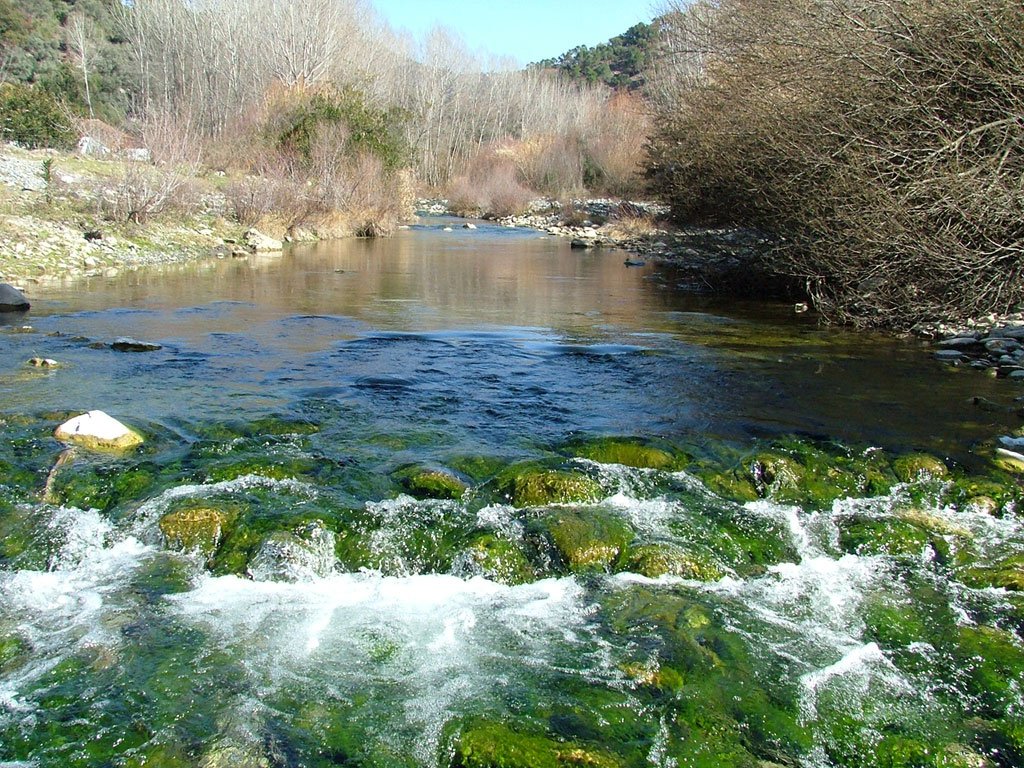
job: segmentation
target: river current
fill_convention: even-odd
[[[695,296],[677,288],[671,268],[626,267],[618,250],[572,251],[564,241],[492,226],[446,232],[430,219],[394,237],[295,247],[284,255],[203,262],[51,287],[36,296],[32,311],[0,328],[0,766],[665,766],[1010,766],[1024,749],[1021,636],[1024,612],[1012,575],[1024,557],[1024,533],[1005,477],[986,485],[993,442],[1020,427],[1013,385],[939,365],[919,343],[825,328],[789,306]],[[51,432],[64,418],[101,408],[140,431],[147,442],[130,455],[64,454]],[[812,501],[757,451],[783,451],[805,463],[825,456],[850,477],[883,453],[887,480]],[[926,453],[943,461],[953,474],[893,475],[896,457]],[[608,439],[652,449],[657,460],[616,461],[590,447]],[[550,476],[578,478],[586,493],[537,501],[528,471],[550,492]],[[419,469],[456,479],[459,492],[428,493],[408,480]],[[122,335],[161,345],[155,352],[118,352],[109,344]],[[216,527],[204,538],[172,531],[182,514]],[[55,358],[58,369],[27,368],[30,357]],[[736,477],[756,494],[729,494]]]

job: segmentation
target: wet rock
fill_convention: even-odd
[[[1012,339],[992,338],[984,341],[984,349],[991,355],[1001,356],[1010,354],[1022,348],[1018,341]]]
[[[556,503],[570,503],[596,501],[602,494],[600,485],[592,479],[580,473],[555,470],[512,468],[497,479],[497,493],[516,507],[543,506]]]
[[[464,224],[463,225],[463,229],[472,230],[478,229],[476,225],[472,223],[466,223]]]
[[[566,742],[553,740],[541,735],[529,735],[517,732],[502,724],[485,722],[465,728],[458,739],[454,764],[462,768],[564,768],[568,766],[589,766],[593,768],[616,768],[621,764],[617,759],[609,755]]]
[[[580,250],[588,250],[595,247],[595,242],[591,240],[586,240],[579,238],[573,238],[570,245],[571,249]]]
[[[28,360],[27,364],[33,367],[40,368],[53,368],[60,367],[60,364],[55,360],[49,358],[33,357]]]
[[[624,565],[625,570],[655,579],[666,575],[703,581],[717,581],[726,574],[720,565],[702,554],[686,552],[674,546],[665,544],[649,544],[630,549]]]
[[[332,573],[336,565],[335,550],[335,535],[316,520],[293,532],[273,532],[263,542],[247,568],[250,575],[255,581],[273,581],[302,582],[325,577]]]
[[[1024,473],[1024,454],[1003,448],[997,448],[994,459],[995,464],[1005,470],[1017,474]]]
[[[951,349],[950,349],[936,351],[933,356],[938,361],[948,363],[957,363],[965,359],[964,353],[958,350]]]
[[[568,570],[573,573],[600,571],[608,572],[614,570],[614,565],[634,537],[632,529],[622,520],[600,509],[589,508],[560,511],[546,518],[543,522],[551,541]]]
[[[450,472],[442,469],[416,468],[411,468],[397,472],[397,478],[407,492],[416,498],[453,499],[461,498],[468,487],[462,480]]]
[[[168,548],[188,552],[197,552],[208,558],[214,555],[222,542],[226,532],[237,516],[236,510],[200,504],[190,504],[166,514],[161,518],[158,525]]]
[[[904,482],[912,482],[922,479],[934,479],[946,477],[949,472],[944,462],[932,456],[925,454],[910,454],[897,458],[893,463],[893,470],[898,478]]]
[[[604,464],[618,464],[635,468],[673,469],[680,463],[675,456],[664,450],[635,441],[617,438],[605,438],[570,446],[568,450],[572,455]]]
[[[521,547],[515,542],[487,533],[474,541],[457,560],[453,571],[463,577],[480,576],[505,585],[513,586],[534,581],[537,575]]]
[[[972,336],[960,336],[942,340],[937,343],[937,346],[943,349],[973,349],[981,346],[981,342],[976,338]]]
[[[157,343],[142,341],[129,337],[118,337],[110,346],[113,350],[124,352],[144,352],[157,351],[163,348]]]
[[[0,313],[7,312],[17,312],[26,311],[30,308],[30,304],[21,291],[6,283],[0,283]]]
[[[122,451],[131,449],[143,443],[143,438],[139,434],[102,411],[94,410],[71,419],[58,427],[54,434],[58,440],[80,446],[91,450],[110,451]]]

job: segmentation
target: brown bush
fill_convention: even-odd
[[[655,87],[659,127],[651,153],[651,177],[681,219],[754,225],[779,235],[780,244],[769,257],[774,270],[800,278],[828,317],[860,324],[904,328],[922,320],[963,318],[992,311],[1005,313],[1024,300],[1024,6],[1014,0],[862,0],[785,3],[780,0],[723,0],[675,8]]]
[[[449,185],[448,192],[449,203],[452,210],[467,215],[507,216],[523,213],[536,194],[520,182],[514,152],[507,146],[490,147],[478,154],[471,163],[466,174],[457,178]]]

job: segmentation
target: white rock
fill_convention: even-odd
[[[243,236],[243,240],[246,246],[252,250],[258,252],[274,252],[283,250],[283,243],[264,234],[253,228],[246,231]]]
[[[94,410],[71,419],[57,428],[54,434],[59,441],[71,443],[95,450],[125,450],[141,444],[143,440],[140,435],[102,411]]]

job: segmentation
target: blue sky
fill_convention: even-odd
[[[605,41],[639,22],[651,22],[659,0],[486,0],[479,2],[460,0],[369,0],[396,31],[404,28],[419,38],[435,26],[444,26],[458,33],[472,51],[512,57],[522,64],[556,56],[580,44],[592,46]]]

